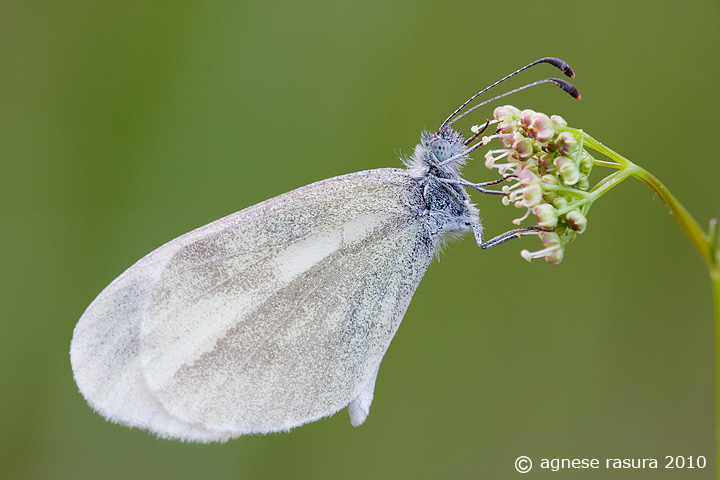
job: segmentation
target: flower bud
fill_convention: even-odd
[[[533,153],[533,148],[532,143],[529,139],[525,138],[521,138],[513,143],[512,147],[516,154],[518,159],[523,160],[527,159],[531,157]]]
[[[583,175],[581,175],[581,176],[577,184],[576,183],[576,188],[577,188],[581,190],[588,190],[590,183],[589,185],[589,180],[587,176]]]
[[[540,238],[545,248],[550,250],[545,254],[545,262],[556,265],[562,261],[564,255],[564,251],[559,236],[554,232],[545,232],[540,235]]]
[[[524,168],[516,172],[516,175],[520,184],[526,186],[532,183],[537,183],[539,180],[533,171],[527,168]]]
[[[553,173],[557,170],[554,165],[554,156],[548,153],[543,153],[538,157],[537,161],[539,173],[543,174],[546,173]]]
[[[558,151],[557,144],[554,142],[549,142],[545,144],[542,144],[542,150],[547,153],[552,155],[557,154],[557,149]]]
[[[585,231],[587,224],[587,220],[585,216],[578,210],[572,210],[565,215],[565,221],[571,228],[579,233],[583,233]]]
[[[555,123],[557,125],[567,126],[567,124],[566,120],[562,117],[558,115],[553,115],[550,117],[554,124]]]
[[[577,236],[578,232],[575,231],[571,229],[566,229],[561,238],[561,242],[566,245],[573,241]]]
[[[535,111],[530,109],[526,109],[521,112],[520,117],[520,122],[524,127],[528,127],[530,125],[531,119],[530,117],[535,113]]]
[[[591,172],[593,165],[594,167],[593,159],[588,153],[583,150],[580,160],[579,165],[580,170],[587,175]]]
[[[519,119],[520,115],[520,111],[515,107],[510,105],[506,105],[495,108],[493,112],[493,117],[500,122],[506,123],[507,122],[511,122]]]
[[[552,186],[556,186],[560,185],[560,182],[557,176],[550,174],[546,174],[541,177],[541,180],[542,184]]]
[[[577,141],[575,137],[569,132],[563,132],[558,135],[556,141],[560,155],[569,156],[573,154],[577,149]]]
[[[545,259],[546,262],[553,265],[558,265],[563,260],[564,254],[564,249],[560,247],[546,254]]]
[[[553,205],[559,210],[561,210],[567,207],[568,203],[566,198],[559,196],[553,200]]]
[[[542,199],[542,189],[538,183],[534,182],[527,186],[522,189],[523,201],[523,206],[528,207],[528,208],[539,204]]]
[[[564,184],[567,185],[573,185],[577,183],[580,177],[580,173],[579,170],[575,164],[570,158],[562,156],[558,156],[554,161],[554,163],[557,168],[559,173],[562,175]]]
[[[546,143],[551,140],[555,136],[554,124],[546,114],[535,112],[530,117],[530,123],[528,129],[531,136],[541,143]]]
[[[546,228],[555,228],[558,222],[557,211],[553,206],[547,203],[543,203],[536,206],[532,210],[536,217],[538,221],[538,226]]]

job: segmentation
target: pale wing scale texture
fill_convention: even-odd
[[[161,435],[199,441],[223,440],[238,434],[282,430],[334,413],[355,399],[364,408],[351,410],[351,421],[361,423],[365,418],[380,361],[433,254],[433,242],[419,216],[422,206],[421,189],[405,170],[383,169],[356,173],[319,182],[262,203],[195,230],[157,249],[125,272],[92,303],[77,325],[70,354],[79,388],[97,410],[112,420],[153,430]],[[362,262],[354,253],[362,250]]]
[[[322,184],[323,196],[309,196],[312,185],[273,200],[271,214],[263,203],[249,209],[247,217],[259,216],[265,221],[237,223],[229,235],[208,236],[177,253],[154,290],[152,303],[143,322],[141,356],[148,385],[168,411],[182,419],[238,434],[284,430],[338,411],[355,398],[374,375],[416,287],[432,257],[432,242],[418,216],[420,198],[404,170],[381,170],[337,178]],[[188,288],[193,292],[209,292],[184,303]],[[267,225],[275,234],[267,236]]]
[[[351,420],[351,424],[355,427],[360,426],[366,419],[369,413],[369,409],[373,399],[374,393],[374,389],[378,372],[376,368],[375,373],[367,382],[360,393],[348,406],[348,412]]]
[[[91,406],[108,419],[125,425],[151,429],[163,437],[193,438],[197,441],[212,441],[227,438],[200,425],[193,425],[169,415],[146,386],[140,364],[140,324],[152,289],[169,258],[173,248],[157,251],[143,258],[110,284],[88,307],[75,328],[71,345],[71,361],[76,382]],[[180,238],[172,242],[181,245]]]
[[[172,370],[144,368],[149,386],[168,410],[180,418],[239,433],[283,430],[336,412],[358,396],[375,372],[400,322],[416,286],[433,256],[428,242],[419,249],[417,241],[423,237],[419,227],[407,223],[392,225],[401,229],[385,239],[376,239],[376,244],[364,251],[362,257],[345,254],[338,250],[273,293],[254,309],[239,317],[236,323],[219,337],[210,339],[211,349],[197,359],[188,358]],[[216,310],[206,321],[221,317]],[[172,319],[166,319],[161,328],[173,323]],[[181,350],[169,345],[169,350]]]

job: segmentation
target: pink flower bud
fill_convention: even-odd
[[[528,128],[530,135],[534,137],[538,142],[545,143],[551,140],[555,136],[554,124],[546,114],[535,112],[530,117],[530,123]]]
[[[513,143],[512,147],[515,151],[518,159],[525,160],[531,157],[533,153],[533,148],[532,144],[530,140],[526,138],[521,138]]]
[[[528,186],[532,183],[538,183],[538,178],[533,171],[527,168],[523,168],[516,173],[517,178],[519,183],[524,186]]]
[[[571,228],[579,233],[583,233],[585,231],[587,224],[587,220],[585,216],[581,214],[580,210],[572,210],[565,215],[565,221]]]
[[[530,117],[536,112],[530,109],[526,109],[521,112],[520,117],[520,122],[523,126],[527,127],[530,125],[531,119]]]

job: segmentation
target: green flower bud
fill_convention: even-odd
[[[571,156],[577,149],[577,141],[575,137],[569,132],[562,132],[557,136],[556,142],[560,155],[567,156]]]
[[[553,205],[559,210],[561,210],[567,207],[568,203],[566,198],[558,196],[558,197],[553,200]]]
[[[564,254],[564,250],[559,237],[555,232],[547,232],[540,235],[543,245],[547,251],[545,254],[545,262],[556,265],[562,261]]]
[[[560,185],[560,182],[557,176],[550,174],[546,174],[541,177],[541,183],[545,185],[556,186]]]
[[[578,232],[568,228],[562,233],[561,240],[562,244],[566,245],[573,241],[577,236]]]
[[[580,177],[580,173],[577,166],[570,158],[562,156],[558,156],[554,161],[554,163],[557,168],[559,173],[562,175],[564,184],[567,185],[573,185],[577,183]]]
[[[564,118],[558,115],[553,115],[550,117],[554,124],[555,123],[557,125],[567,126],[567,123]]]
[[[587,152],[583,150],[580,160],[579,165],[580,170],[585,174],[589,175],[594,165],[592,156],[590,156]]]
[[[532,210],[536,217],[538,221],[538,226],[546,228],[556,228],[558,221],[557,210],[551,205],[547,203],[543,203],[534,207]]]
[[[531,207],[539,204],[542,199],[542,189],[538,183],[534,182],[527,186],[522,189],[523,201],[523,207]]]

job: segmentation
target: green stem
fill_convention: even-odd
[[[710,243],[708,235],[701,229],[693,217],[685,208],[667,189],[657,178],[645,170],[633,164],[632,176],[642,181],[653,190],[668,208],[683,231],[698,251],[710,269],[713,269],[713,255],[710,249]]]
[[[593,192],[601,194],[608,190],[629,176],[633,176],[647,185],[654,191],[667,207],[683,231],[698,251],[703,259],[711,270],[716,269],[714,257],[709,236],[701,229],[693,217],[685,208],[656,177],[641,167],[631,162],[616,152],[584,133],[585,139],[585,145],[600,152],[616,161],[621,169],[603,181]]]
[[[709,233],[708,234],[710,241],[711,251],[715,253],[713,257],[714,268],[710,270],[711,279],[713,286],[713,294],[715,310],[716,323],[715,327],[716,331],[716,361],[717,369],[716,374],[717,378],[716,389],[716,397],[717,407],[716,416],[717,420],[716,443],[716,455],[718,460],[716,462],[720,461],[720,257],[720,250],[718,250],[718,222],[714,218],[710,223]],[[717,466],[717,473],[719,479],[720,477],[720,466]]]
[[[717,406],[716,415],[716,459],[716,463],[720,462],[720,274],[716,268],[711,274],[713,286],[713,292],[715,311],[716,322],[715,326],[716,340],[716,402]],[[720,466],[717,467],[717,475],[720,479]]]
[[[718,235],[717,222],[713,221],[707,234],[703,231],[692,216],[655,176],[594,139],[583,132],[584,138],[584,145],[602,153],[617,162],[615,166],[606,162],[595,162],[607,166],[613,166],[620,169],[600,182],[597,187],[592,190],[593,194],[600,196],[629,176],[633,176],[649,186],[667,207],[680,227],[700,254],[708,267],[712,283],[715,313],[716,350],[716,457],[720,462],[720,266],[718,246]],[[716,475],[720,480],[720,468],[716,466]]]
[[[631,172],[624,169],[622,169],[608,176],[601,181],[589,192],[593,195],[593,199],[597,199],[608,191],[612,188],[617,185],[631,175]]]

